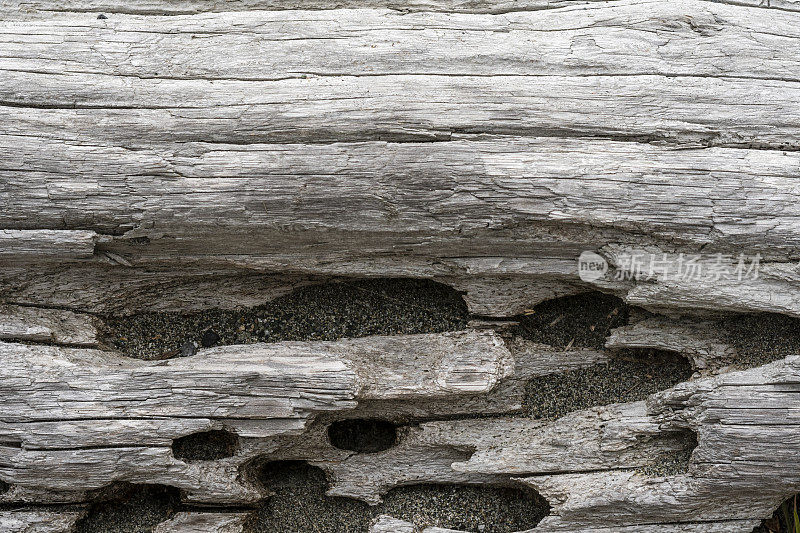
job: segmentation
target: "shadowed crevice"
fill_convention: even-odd
[[[96,502],[91,505],[86,516],[76,523],[75,533],[150,533],[160,523],[170,518],[180,507],[180,494],[177,488],[160,485],[144,485],[116,484],[103,490]]]
[[[504,533],[528,530],[535,527],[550,511],[550,507],[546,500],[533,490],[528,488],[431,484],[397,487],[387,493],[380,507],[382,513],[414,523],[418,527],[438,527],[462,531],[488,533]]]
[[[533,418],[555,419],[574,411],[616,403],[632,402],[646,399],[649,395],[667,389],[690,378],[693,373],[690,361],[682,355],[665,351],[644,349],[640,350],[625,350],[612,354],[607,362],[561,373],[536,377],[528,382],[523,407],[525,414]]]
[[[374,453],[386,450],[394,446],[398,441],[397,426],[389,421],[377,419],[351,419],[332,422],[328,429],[328,439],[334,447],[359,453]]]
[[[735,348],[737,355],[733,363],[746,368],[760,366],[787,356],[800,353],[800,319],[775,313],[757,313],[736,315],[725,320],[723,324],[723,330],[728,341]]]
[[[188,461],[205,461],[221,459],[235,455],[239,445],[238,435],[224,430],[213,430],[197,433],[174,439],[172,446],[174,458]]]
[[[278,533],[322,531],[332,533],[359,533],[368,531],[372,518],[372,511],[366,503],[354,499],[325,496],[328,484],[324,471],[303,461],[275,461],[262,464],[256,474],[257,482],[272,495],[262,502],[247,524],[246,533]]]
[[[513,334],[534,342],[545,344],[558,348],[587,348],[602,349],[610,330],[627,324],[628,320],[629,308],[622,300],[614,296],[598,292],[590,292],[545,301],[535,306],[523,315],[516,317],[519,325],[512,330]]]
[[[247,524],[247,533],[277,533],[323,531],[327,533],[367,533],[372,523],[379,515],[386,514],[415,523],[417,527],[435,526],[473,532],[496,533],[508,533],[532,528],[549,512],[550,506],[537,492],[527,488],[484,486],[422,484],[395,488],[387,493],[383,503],[371,507],[364,502],[347,498],[325,496],[329,482],[324,471],[303,461],[275,461],[260,464],[255,475],[260,485],[271,494],[262,503]]]
[[[660,452],[651,464],[637,469],[642,474],[650,476],[669,476],[687,473],[693,452],[698,445],[697,433],[689,429],[675,432],[666,432],[651,439],[648,441],[658,446],[659,450],[671,449],[671,451]]]
[[[128,356],[144,359],[160,359],[193,355],[197,348],[263,342],[329,340],[376,335],[435,333],[465,329],[469,318],[467,307],[459,292],[445,285],[426,280],[402,279],[376,279],[333,283],[304,287],[257,307],[234,310],[211,309],[195,313],[151,312],[119,317],[111,317],[106,320],[105,341]]]

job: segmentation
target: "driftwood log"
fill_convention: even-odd
[[[88,516],[133,485],[176,491],[174,509],[153,531],[238,533],[257,530],[253,511],[274,493],[258,476],[273,463],[303,461],[325,472],[327,496],[369,503],[371,533],[459,531],[457,525],[393,515],[388,493],[419,486],[497,487],[534,493],[549,509],[524,529],[537,532],[750,532],[800,488],[800,238],[800,9],[797,0],[507,0],[290,0],[6,0],[0,3],[0,478],[0,531],[83,532]],[[109,340],[109,323],[150,313],[240,312],[322,284],[407,277],[435,282],[460,292],[471,320],[456,331],[388,334],[349,338],[192,346],[185,357],[134,358]],[[569,395],[577,377],[648,350],[679,355],[688,361],[690,375],[635,400],[628,394],[542,417],[525,416],[532,383]],[[602,345],[558,344],[524,337],[519,326],[542,306],[584,293],[612,294],[631,312],[626,321],[602,333]],[[350,420],[350,435],[370,427],[397,433],[379,451],[338,447],[330,428]],[[600,277],[580,275],[578,259],[583,252],[595,252],[609,269]],[[189,457],[181,453],[186,442],[218,443],[215,457]],[[743,342],[729,334],[730,323],[764,323]],[[661,271],[631,272],[631,258],[658,258]],[[468,531],[515,531],[496,521]],[[692,261],[694,275],[667,275]]]

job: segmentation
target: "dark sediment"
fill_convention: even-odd
[[[582,347],[600,349],[604,347],[606,337],[611,329],[627,324],[629,311],[628,306],[619,298],[601,293],[592,292],[545,301],[532,308],[530,312],[517,318],[519,325],[514,329],[513,333],[529,340],[559,348],[574,347]]]
[[[395,488],[386,495],[382,504],[371,507],[362,502],[345,498],[326,497],[327,480],[323,471],[300,461],[282,461],[265,464],[260,479],[264,486],[274,493],[259,508],[248,524],[248,533],[287,533],[314,532],[337,533],[366,533],[377,516],[386,514],[412,522],[419,526],[436,526],[474,532],[503,533],[533,528],[549,511],[549,504],[534,491],[516,488],[446,485],[419,485]]]
[[[395,424],[384,420],[372,419],[351,419],[333,422],[328,428],[328,437],[331,444],[335,447],[360,453],[374,453],[388,449],[396,444],[397,438],[397,428]]]
[[[347,498],[326,497],[327,481],[324,472],[301,461],[281,461],[266,464],[259,478],[262,484],[274,494],[261,504],[248,524],[247,533],[295,533],[305,532],[360,533],[368,531],[372,518],[371,508],[365,503]]]
[[[673,453],[660,458],[652,464],[637,469],[640,473],[650,476],[669,476],[687,473],[690,462],[692,453],[698,444],[696,432],[688,430],[682,432],[673,434],[668,433],[663,436],[658,438],[664,440],[669,440],[677,446],[678,450]]]
[[[185,349],[188,342],[201,346],[241,344],[295,340],[333,340],[339,338],[397,334],[432,333],[465,329],[469,316],[466,305],[458,292],[444,285],[424,280],[390,279],[345,282],[306,287],[257,307],[239,310],[210,310],[188,314],[157,312],[109,318],[106,323],[106,342],[129,356],[146,359],[173,357],[191,351]]]
[[[581,369],[538,377],[528,382],[523,407],[525,414],[531,417],[551,419],[563,416],[573,411],[604,405],[642,400],[653,393],[664,390],[690,378],[693,372],[690,364],[686,358],[674,353],[654,350],[628,350],[612,355],[608,362]]]
[[[174,440],[172,446],[174,458],[188,461],[211,460],[216,460],[233,456],[238,448],[238,436],[234,433],[218,430],[210,431],[192,434]]]
[[[549,513],[550,508],[546,500],[533,491],[522,488],[446,485],[417,485],[393,489],[386,495],[381,509],[382,513],[411,522],[418,526],[434,526],[471,532],[502,533],[526,530],[532,528]]]
[[[725,321],[725,331],[727,339],[737,352],[736,364],[741,366],[756,367],[785,357],[792,354],[800,354],[800,319],[772,313],[760,313],[758,314],[746,314],[735,316]]]
[[[156,485],[129,485],[112,487],[113,494],[99,502],[92,505],[86,517],[79,521],[76,526],[75,533],[150,533],[158,523],[166,520],[175,512],[179,505],[179,491],[175,488]]]

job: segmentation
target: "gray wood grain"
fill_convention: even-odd
[[[0,3],[0,335],[0,480],[8,484],[0,503],[29,509],[0,511],[0,529],[18,532],[68,531],[83,512],[45,508],[52,503],[89,504],[96,490],[120,481],[177,486],[185,503],[239,509],[268,495],[246,475],[256,460],[305,460],[324,469],[331,479],[328,493],[376,503],[393,487],[416,483],[525,484],[543,494],[553,509],[534,531],[639,532],[748,532],[800,486],[794,465],[798,450],[800,360],[797,356],[737,373],[720,364],[738,355],[719,330],[719,313],[770,312],[800,317],[800,155],[800,35],[797,0],[664,1],[482,0],[222,1],[7,0]],[[248,307],[310,284],[356,276],[431,278],[461,290],[474,319],[468,332],[218,347],[184,359],[141,362],[101,348],[94,314]],[[704,374],[639,402],[601,406],[549,420],[519,418],[527,380],[608,361],[607,350],[560,349],[514,338],[498,319],[526,313],[540,301],[599,288],[658,315],[616,329],[605,342],[608,350],[650,348],[681,352]],[[655,254],[673,263],[696,253],[702,265],[761,254],[760,276],[743,279],[616,279],[630,254]],[[357,416],[404,422],[397,445],[379,454],[354,454],[331,446],[325,429],[332,420]],[[222,428],[239,436],[233,457],[197,462],[175,458],[171,446],[175,438]],[[245,514],[218,510],[179,512],[156,531],[240,533]],[[683,451],[674,437],[691,430],[699,439],[685,472],[660,476],[641,470]],[[610,266],[606,278],[581,280],[575,260],[585,250],[599,251]],[[410,531],[415,525],[382,516],[372,531]]]

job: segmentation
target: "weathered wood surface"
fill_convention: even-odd
[[[357,401],[374,397],[373,359],[363,356],[377,350],[389,354],[391,345],[410,348],[380,363],[386,373],[409,372],[400,395],[417,394],[419,400],[435,397],[440,375],[427,376],[411,363],[427,353],[446,354],[442,364],[451,369],[453,353],[475,354],[496,350],[496,379],[510,376],[499,369],[509,354],[489,333],[464,333],[454,337],[473,348],[443,347],[453,335],[372,338],[332,343],[291,343],[212,349],[188,359],[154,363],[126,361],[91,350],[4,344],[5,376],[26,375],[22,365],[36,365],[38,378],[28,384],[49,383],[48,389],[23,391],[6,376],[3,387],[29,399],[7,399],[1,438],[6,443],[0,473],[14,486],[65,492],[75,487],[100,488],[120,478],[139,483],[163,483],[185,488],[187,501],[232,505],[260,500],[262,490],[241,480],[240,466],[255,458],[309,460],[331,472],[334,480],[328,494],[376,501],[391,488],[412,482],[508,484],[509,476],[523,479],[548,499],[555,510],[536,530],[591,530],[595,524],[634,528],[646,518],[651,523],[686,523],[680,531],[701,531],[701,523],[734,520],[743,528],[770,511],[798,481],[785,470],[796,450],[796,389],[800,379],[800,356],[757,368],[693,381],[652,396],[646,409],[644,402],[608,406],[574,413],[553,421],[501,418],[430,422],[405,429],[399,445],[377,456],[347,453],[330,446],[322,425],[303,429],[303,423],[286,426],[291,415],[279,398],[296,395],[289,388],[309,383],[301,411],[352,411]],[[175,460],[169,447],[172,438],[215,427],[227,427],[247,437],[233,458],[197,463]],[[653,477],[627,469],[650,465],[682,449],[681,441],[670,438],[687,428],[697,431],[698,441],[687,474]],[[249,376],[248,403],[232,411],[232,399],[213,400],[213,389],[242,390],[224,382],[245,371]],[[330,385],[333,375],[347,377],[340,392],[313,392],[317,381]],[[159,383],[168,372],[172,394],[146,393],[147,383]],[[58,389],[59,382],[78,392],[92,386],[99,391],[84,391],[85,399]],[[181,387],[182,374],[195,368],[193,379],[194,388]],[[81,386],[81,375],[105,376],[104,385],[92,380]],[[204,524],[210,517],[180,517],[181,521]],[[321,376],[338,365],[355,371]],[[192,391],[205,391],[203,404],[192,401]],[[255,399],[261,397],[271,405],[255,412]],[[259,393],[257,384],[277,378],[281,379]],[[305,363],[306,376],[288,369]],[[448,394],[464,394],[464,390],[445,385]],[[380,380],[390,392],[399,390],[388,380]],[[762,486],[765,475],[773,481],[769,488]],[[38,417],[27,404],[42,407]],[[0,498],[15,501],[13,490]],[[86,496],[76,491],[72,497],[78,502]],[[135,409],[121,406],[129,401],[139,405]],[[237,424],[236,417],[246,418],[247,424]]]
[[[737,521],[727,521],[723,522],[709,522],[681,524],[647,524],[609,528],[577,528],[569,530],[574,533],[651,533],[656,526],[659,532],[670,533],[729,533],[733,531],[750,531],[753,527],[753,522]],[[376,523],[369,533],[415,533],[414,527],[412,523],[392,518],[386,517]],[[421,533],[453,533],[456,531],[440,528],[430,527],[422,530]],[[538,526],[529,532],[554,531],[542,526]]]
[[[664,350],[683,354],[690,359],[695,368],[705,369],[712,365],[719,365],[733,360],[737,354],[736,348],[725,339],[721,331],[722,325],[720,321],[696,317],[684,318],[653,317],[613,330],[606,340],[605,347],[611,349],[631,349],[646,348]]]
[[[32,231],[8,229],[1,229],[0,234],[0,259],[3,263],[26,262],[24,261],[40,262],[50,260],[60,262],[71,259],[91,259],[95,252],[95,245],[108,239],[90,230],[40,230]]]
[[[64,533],[70,531],[77,520],[81,518],[84,512],[64,512],[41,510],[23,510],[21,511],[0,511],[0,527],[4,532],[11,533]]]
[[[247,513],[222,513],[200,512],[181,512],[156,527],[153,533],[242,533],[245,521],[247,520]]]
[[[691,427],[697,431],[699,446],[694,450],[688,473],[664,478],[649,479],[632,472],[564,474],[524,478],[525,482],[536,488],[554,507],[550,517],[545,518],[537,529],[548,531],[574,531],[576,527],[590,527],[597,522],[619,527],[646,519],[651,523],[732,520],[727,531],[750,531],[755,524],[752,519],[759,516],[767,516],[800,481],[788,465],[794,455],[797,430],[797,402],[795,397],[800,378],[800,358],[792,356],[785,360],[753,369],[685,383],[651,397],[648,409],[662,427]],[[775,482],[764,484],[765,477]],[[753,512],[760,506],[763,511]]]
[[[441,399],[489,392],[513,372],[513,359],[498,336],[490,332],[466,332],[435,335],[375,337],[334,342],[286,343],[225,347],[203,350],[193,357],[151,362],[139,361],[95,350],[0,343],[3,402],[0,408],[0,474],[10,485],[66,492],[78,486],[83,490],[99,489],[119,479],[140,483],[162,483],[193,491],[195,498],[230,504],[258,500],[261,492],[238,481],[238,467],[252,455],[204,468],[175,459],[170,446],[174,438],[215,428],[232,428],[240,437],[264,438],[284,434],[301,434],[313,415],[326,411],[348,411],[367,400]]]
[[[98,14],[185,15],[208,12],[267,10],[316,10],[338,8],[358,9],[363,8],[387,8],[403,13],[423,11],[462,13],[480,13],[503,14],[524,11],[533,11],[591,4],[598,0],[511,0],[497,1],[475,0],[411,0],[407,1],[391,0],[347,0],[333,3],[327,0],[294,0],[290,1],[262,0],[144,0],[134,4],[110,0],[66,0],[58,3],[48,0],[5,0],[15,8],[10,14],[19,17],[35,18],[44,12],[51,16],[65,15],[70,16],[79,13]],[[720,0],[725,4],[795,11],[800,10],[796,0]]]
[[[747,532],[800,486],[792,468],[798,452],[800,362],[796,357],[736,373],[723,365],[739,356],[718,325],[733,312],[771,312],[800,317],[800,144],[800,27],[796,0],[667,1],[482,0],[226,1],[7,0],[0,7],[0,393],[0,491],[0,530],[23,532],[68,531],[101,489],[122,481],[179,487],[184,504],[222,508],[181,510],[155,531],[239,533],[250,506],[268,496],[248,470],[266,460],[306,460],[330,474],[328,493],[376,503],[393,487],[418,483],[532,486],[548,500],[553,511],[532,532]],[[185,359],[145,362],[105,349],[97,329],[103,314],[254,306],[309,284],[355,276],[433,278],[464,292],[475,330],[443,334],[217,347]],[[608,361],[609,351],[634,348],[679,351],[701,372],[722,374],[694,379],[639,402],[594,407],[548,421],[519,417],[528,380]],[[600,288],[657,314],[610,332],[604,350],[553,348],[514,337],[494,319],[520,315],[543,300]],[[701,252],[700,264],[735,269],[738,254],[761,255],[759,277],[615,279],[629,256],[651,253],[672,264]],[[325,432],[332,419],[382,418],[401,424],[398,444],[375,455],[333,448]],[[211,461],[181,460],[170,448],[176,438],[223,428],[240,439],[234,455]],[[654,476],[647,469],[681,451],[687,430],[696,432],[698,444],[684,473]],[[575,261],[583,250],[597,250],[610,264],[608,276],[592,281],[579,279]],[[412,531],[415,525],[383,516],[371,531]],[[44,506],[69,503],[69,512]]]
[[[96,346],[100,343],[97,327],[95,320],[91,315],[81,314],[63,310],[35,308],[9,305],[5,306],[0,305],[0,339],[4,340],[36,342],[66,345]]]
[[[168,264],[178,288],[196,283],[197,273],[305,272],[310,275],[437,276],[467,290],[471,309],[478,314],[513,315],[534,302],[586,288],[575,275],[575,257],[583,250],[628,243],[656,246],[663,252],[760,253],[770,262],[771,280],[752,288],[656,286],[613,287],[639,306],[766,310],[800,313],[796,284],[797,211],[796,102],[797,26],[793,12],[698,1],[647,3],[626,1],[567,5],[549,10],[445,3],[412,14],[380,9],[298,11],[270,10],[271,4],[230,2],[223,13],[174,16],[176,12],[217,11],[222,4],[150,3],[133,8],[88,2],[72,4],[26,3],[8,5],[8,14],[28,12],[25,24],[10,17],[0,27],[1,113],[4,120],[0,227],[18,230],[64,229],[95,230],[103,239],[82,272],[54,267],[31,290],[25,270],[5,273],[0,283],[12,301],[101,311],[150,307],[190,308],[215,297],[212,292],[142,301],[135,287],[110,297],[119,275],[138,285]],[[102,21],[87,12],[104,5],[112,11],[141,10],[149,16],[116,15]],[[510,11],[501,15],[437,13],[461,8]],[[68,292],[54,287],[70,277],[78,279]],[[522,285],[539,287],[514,298]]]

